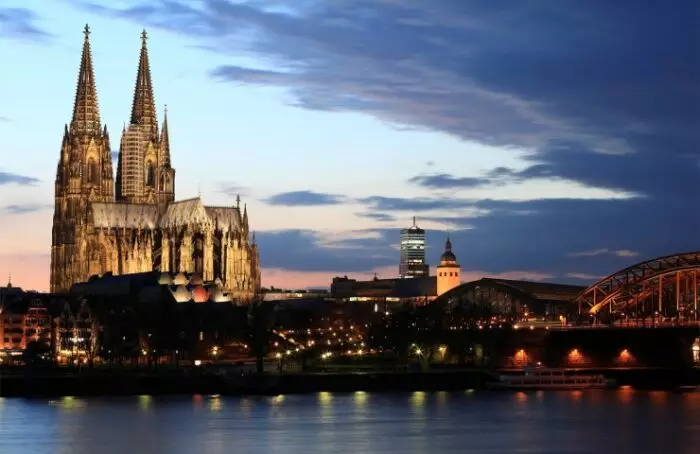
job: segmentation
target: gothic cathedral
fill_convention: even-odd
[[[51,268],[51,292],[67,292],[73,284],[86,281],[92,276],[110,273],[114,275],[154,271],[183,273],[200,276],[203,281],[217,281],[237,300],[250,300],[260,289],[259,253],[254,238],[250,239],[247,209],[241,210],[239,198],[235,207],[204,207],[200,198],[175,202],[175,169],[171,166],[167,112],[159,131],[149,64],[146,32],[142,33],[142,42],[130,121],[122,132],[115,179],[113,171],[110,141],[106,126],[101,124],[89,39],[90,30],[86,27],[71,124],[65,127],[55,184],[55,206],[52,235]]]

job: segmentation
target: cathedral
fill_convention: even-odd
[[[67,292],[73,284],[87,281],[91,276],[117,275],[155,271],[197,276],[206,282],[216,282],[236,300],[250,300],[260,289],[259,253],[254,238],[250,238],[247,208],[241,209],[239,197],[234,207],[212,207],[204,205],[199,197],[175,202],[175,171],[171,162],[169,135],[166,110],[161,127],[157,120],[149,62],[146,31],[143,35],[130,120],[122,131],[115,178],[113,170],[109,133],[101,122],[90,45],[90,29],[86,27],[71,123],[65,127],[55,184],[55,208],[53,220],[51,262],[51,292]]]

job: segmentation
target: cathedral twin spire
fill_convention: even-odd
[[[134,125],[142,125],[148,132],[151,139],[158,140],[158,127],[152,83],[149,60],[147,45],[147,34],[145,30],[141,33],[142,45],[140,53],[139,63],[134,93],[130,123]]]
[[[83,32],[85,36],[83,46],[74,104],[73,115],[70,126],[70,134],[77,135],[100,136],[103,132],[99,109],[90,42],[90,30],[87,24]],[[167,122],[166,118],[163,128],[163,133],[159,139],[158,134],[158,127],[149,60],[147,45],[147,34],[145,30],[141,34],[142,44],[132,106],[131,118],[130,123],[136,125],[143,125],[149,133],[153,140],[164,140],[168,143]]]
[[[74,135],[99,136],[102,132],[102,127],[101,123],[96,89],[89,36],[90,34],[89,26],[86,25],[84,31],[85,38],[84,41],[78,78],[73,113],[70,128],[70,133]]]
[[[140,201],[153,196],[148,196],[148,191],[158,193],[158,205],[163,205],[174,198],[174,171],[171,166],[167,118],[167,112],[164,118],[163,126],[160,132],[157,118],[147,43],[148,36],[145,30],[141,33],[141,48],[129,124],[134,130],[130,136],[129,149],[125,155],[121,146],[118,160],[116,188],[118,201]],[[72,138],[77,138],[83,142],[88,138],[105,138],[104,146],[109,147],[106,128],[102,128],[99,110],[91,50],[89,25],[83,30],[85,35],[78,78],[72,119],[64,138],[64,145]],[[144,154],[150,149],[151,144],[157,153],[146,161]],[[111,172],[111,156],[106,156],[108,167]],[[121,137],[124,144],[126,130],[132,128],[126,128]],[[148,169],[141,169],[144,165]]]

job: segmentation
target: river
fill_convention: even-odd
[[[566,453],[667,454],[700,452],[700,393],[638,392],[630,389],[557,392],[447,392],[395,394],[373,394],[361,392],[346,394],[326,393],[247,398],[214,396],[162,397],[141,396],[112,398],[0,399],[0,454],[111,454],[326,453],[360,454],[477,453]]]

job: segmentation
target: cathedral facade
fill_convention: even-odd
[[[56,177],[51,259],[51,292],[66,292],[76,283],[86,281],[92,276],[129,274],[151,271],[197,275],[205,282],[217,281],[235,300],[250,300],[260,289],[259,253],[254,238],[250,239],[248,216],[246,206],[241,210],[240,199],[231,207],[205,207],[200,198],[175,201],[175,170],[171,164],[167,110],[161,126],[157,120],[145,30],[143,35],[130,121],[122,130],[115,179],[108,130],[101,122],[89,39],[90,31],[86,25],[72,119],[65,127]]]

